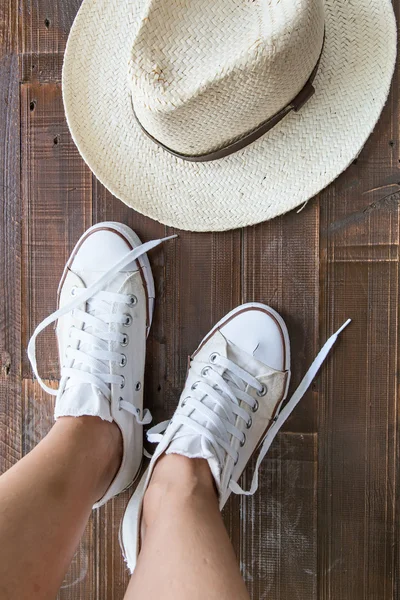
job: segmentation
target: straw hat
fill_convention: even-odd
[[[323,189],[356,158],[374,127],[387,98],[396,58],[396,24],[390,0],[225,0],[84,0],[70,32],[63,69],[63,96],[68,123],[77,148],[100,181],[117,197],[138,211],[168,225],[196,231],[232,229],[266,220],[293,209]]]

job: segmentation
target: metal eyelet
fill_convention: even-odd
[[[246,428],[249,429],[251,428],[252,424],[252,418],[250,417],[248,421],[246,423]]]
[[[258,409],[259,407],[259,404],[257,400],[256,399],[255,404],[251,409],[254,414]]]
[[[261,397],[265,396],[268,390],[267,386],[264,384],[262,384],[262,388],[261,390],[256,392],[259,397]]]
[[[201,371],[201,375],[204,376],[206,376],[209,371],[210,371],[210,367],[204,367]]]
[[[237,456],[236,459],[234,463],[234,465],[235,467],[238,463],[239,459],[239,455],[237,452]]]
[[[121,343],[120,343],[122,347],[126,347],[127,346],[129,342],[129,338],[127,334],[123,334],[123,339]]]
[[[119,365],[120,367],[124,367],[127,363],[127,359],[125,355],[123,354],[121,354],[121,359]]]
[[[124,317],[125,317],[125,321],[123,323],[124,326],[130,326],[132,322],[132,316],[128,314],[125,314]]]
[[[213,353],[209,356],[209,359],[211,363],[215,363],[217,358],[218,358],[219,354],[220,353],[215,352]]]
[[[134,295],[130,295],[129,297],[129,301],[126,303],[130,306],[133,306],[137,304],[138,301],[136,296]]]
[[[195,390],[197,387],[199,382],[194,382],[191,387],[191,390]]]
[[[122,374],[121,377],[120,389],[123,389],[125,386],[125,378]]]
[[[142,386],[141,387],[141,382],[138,381],[135,386],[135,390],[138,391],[140,390]]]
[[[241,441],[240,442],[240,447],[243,447],[245,445],[246,441],[246,436],[247,435],[243,434],[243,437]]]

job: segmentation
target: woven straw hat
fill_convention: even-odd
[[[355,159],[375,126],[388,95],[396,57],[396,29],[391,0],[223,0],[84,0],[69,35],[63,70],[63,96],[68,123],[78,149],[97,177],[113,194],[138,211],[168,225],[196,231],[232,229],[266,220],[293,209],[323,189]]]

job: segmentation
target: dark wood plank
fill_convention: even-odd
[[[164,326],[166,350],[168,358],[167,369],[165,375],[165,413],[171,416],[176,406],[185,379],[187,367],[187,358],[196,348],[202,339],[219,319],[240,303],[241,295],[240,263],[241,251],[241,232],[237,230],[217,234],[207,233],[197,234],[180,231],[178,239],[168,244],[165,280],[165,313]]]
[[[19,51],[23,54],[32,55],[32,60],[38,60],[38,68],[42,59],[47,60],[47,57],[42,57],[41,55],[51,54],[55,57],[64,51],[70,28],[81,3],[81,0],[18,0],[20,17],[19,22]]]
[[[21,54],[20,69],[20,81],[26,83],[39,82],[43,83],[47,82],[54,83],[61,82],[61,74],[63,55],[70,28],[81,3],[81,0],[18,0],[19,24],[18,46]]]
[[[394,565],[398,557],[398,532],[395,528],[398,517],[395,512],[397,486],[398,454],[396,445],[398,320],[399,203],[400,199],[398,122],[399,114],[397,73],[388,104],[377,128],[357,161],[321,198],[321,335],[325,336],[347,317],[354,319],[326,366],[318,388],[320,400],[318,514],[318,590],[320,599],[353,598],[357,600],[391,600],[398,597],[398,568]]]
[[[281,600],[291,597],[316,599],[317,560],[315,516],[316,506],[314,495],[317,483],[316,477],[315,432],[317,428],[317,396],[311,389],[305,396],[274,442],[262,468],[260,488],[256,497],[242,500],[240,512],[243,522],[236,518],[236,528],[240,528],[240,560],[246,570],[249,587],[256,599]],[[318,296],[319,201],[313,200],[299,213],[295,212],[244,230],[244,259],[242,269],[244,301],[262,302],[275,308],[285,319],[290,334],[292,359],[292,381],[288,395],[296,388],[317,353],[319,301]],[[294,452],[289,463],[271,460],[273,455],[287,446],[288,453]],[[303,452],[307,448],[306,463],[296,458],[296,452]],[[250,487],[251,468],[244,478],[245,486]],[[301,473],[299,480],[295,474]]]
[[[56,309],[56,291],[66,260],[79,237],[91,223],[91,176],[71,139],[65,120],[59,84],[26,84],[21,87],[22,188],[24,203],[23,242],[23,304],[24,308],[22,325],[23,347],[27,347],[28,340],[36,325],[46,316]],[[38,355],[41,372],[47,378],[58,378],[59,373],[54,331],[48,327],[38,342]],[[31,377],[30,367],[24,352],[23,371],[25,377]]]
[[[23,54],[20,58],[20,83],[61,83],[61,76],[63,60],[63,54],[58,52],[56,53],[44,52],[37,54]]]
[[[251,597],[258,600],[286,600],[291,598],[306,599],[317,598],[316,517],[317,513],[316,492],[317,483],[315,473],[317,446],[317,435],[312,433],[303,434],[282,432],[277,438],[262,465],[260,472],[260,486],[256,496],[243,500],[239,514],[241,519],[237,518],[241,533],[240,560],[242,569]]]
[[[262,302],[269,305],[281,314],[288,327],[291,343],[292,365],[292,375],[289,395],[297,386],[316,355],[319,343],[317,326],[318,320],[319,218],[319,206],[317,200],[313,200],[300,212],[293,211],[282,217],[246,229],[244,234],[243,295],[246,302],[251,301]],[[315,394],[310,389],[284,427],[284,430],[303,432],[315,432],[317,427],[316,411],[317,403]]]
[[[21,367],[20,363],[21,347],[20,339],[21,273],[21,258],[20,219],[21,207],[19,165],[20,158],[19,129],[19,104],[18,63],[16,54],[17,7],[12,0],[1,2],[0,11],[0,193],[0,278],[2,289],[2,296],[0,304],[0,472],[4,471],[14,464],[21,456],[22,415],[20,399],[21,395]]]

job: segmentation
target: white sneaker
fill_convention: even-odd
[[[151,325],[154,305],[154,283],[149,261],[145,252],[163,242],[159,239],[142,245],[136,234],[128,227],[119,223],[105,222],[96,225],[87,230],[76,245],[65,267],[58,290],[58,309],[37,327],[29,343],[28,354],[34,372],[42,388],[56,397],[55,418],[63,416],[97,416],[109,422],[115,421],[120,428],[123,440],[123,458],[118,472],[105,495],[95,505],[95,509],[131,485],[139,473],[143,454],[143,426],[152,420],[148,410],[143,410],[143,382],[145,359],[146,339]],[[56,320],[61,376],[58,390],[50,389],[39,376],[36,360],[36,338],[41,331]]]
[[[163,454],[178,454],[191,458],[202,458],[208,461],[219,495],[219,503],[221,511],[231,493],[251,495],[257,490],[260,464],[280,428],[308,388],[341,330],[347,325],[349,321],[326,343],[290,401],[282,408],[288,389],[290,378],[290,349],[288,332],[284,321],[273,309],[261,304],[252,303],[238,307],[221,320],[203,340],[191,359],[186,381],[176,412],[171,420],[152,428],[148,433],[148,440],[159,443],[148,467],[129,503],[121,525],[120,537],[121,547],[130,571],[134,570],[140,544],[140,527],[143,497],[150,480],[157,459]],[[248,462],[256,450],[259,451],[250,491],[244,491],[237,483]]]

